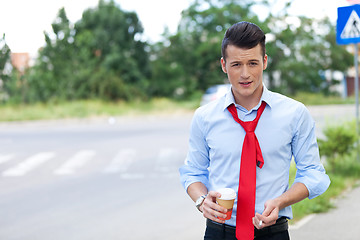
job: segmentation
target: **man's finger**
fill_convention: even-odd
[[[257,216],[253,217],[253,225],[258,229],[260,229],[264,227],[264,224],[263,220],[262,220],[258,217],[262,215],[257,214]]]

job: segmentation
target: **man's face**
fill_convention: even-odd
[[[229,81],[232,85],[232,89],[236,102],[241,105],[251,103],[251,104],[255,101],[259,101],[261,97],[262,91],[262,84],[263,70],[265,70],[267,66],[267,55],[262,56],[261,46],[258,44],[256,47],[249,49],[240,48],[233,45],[229,45],[226,50],[226,62],[222,57],[221,61],[222,69],[228,76]]]

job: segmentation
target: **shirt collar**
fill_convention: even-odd
[[[263,83],[263,92],[260,101],[257,106],[254,107],[254,109],[258,109],[260,106],[262,101],[266,102],[269,107],[271,108],[272,106],[271,100],[271,96],[270,92]],[[228,91],[225,96],[224,106],[224,110],[226,110],[229,105],[234,104],[235,104],[235,100],[233,95],[232,92],[232,86]]]

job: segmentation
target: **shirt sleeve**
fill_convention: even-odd
[[[181,182],[186,191],[192,183],[199,182],[203,183],[209,190],[209,184],[208,177],[209,173],[208,169],[209,165],[209,150],[204,133],[205,125],[200,113],[199,108],[195,113],[191,124],[189,142],[189,150],[184,165],[179,169]]]
[[[299,182],[303,183],[307,188],[309,192],[309,199],[315,198],[320,195],[326,191],[330,184],[330,180],[320,160],[319,151],[316,138],[315,131],[315,123],[305,106],[301,105],[302,107],[301,111],[299,111],[299,117],[297,125],[295,131],[292,143],[292,149],[297,169],[297,171],[294,183]]]

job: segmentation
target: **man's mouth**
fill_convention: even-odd
[[[241,85],[246,86],[250,85],[252,82],[253,81],[249,81],[247,82],[240,82]]]

